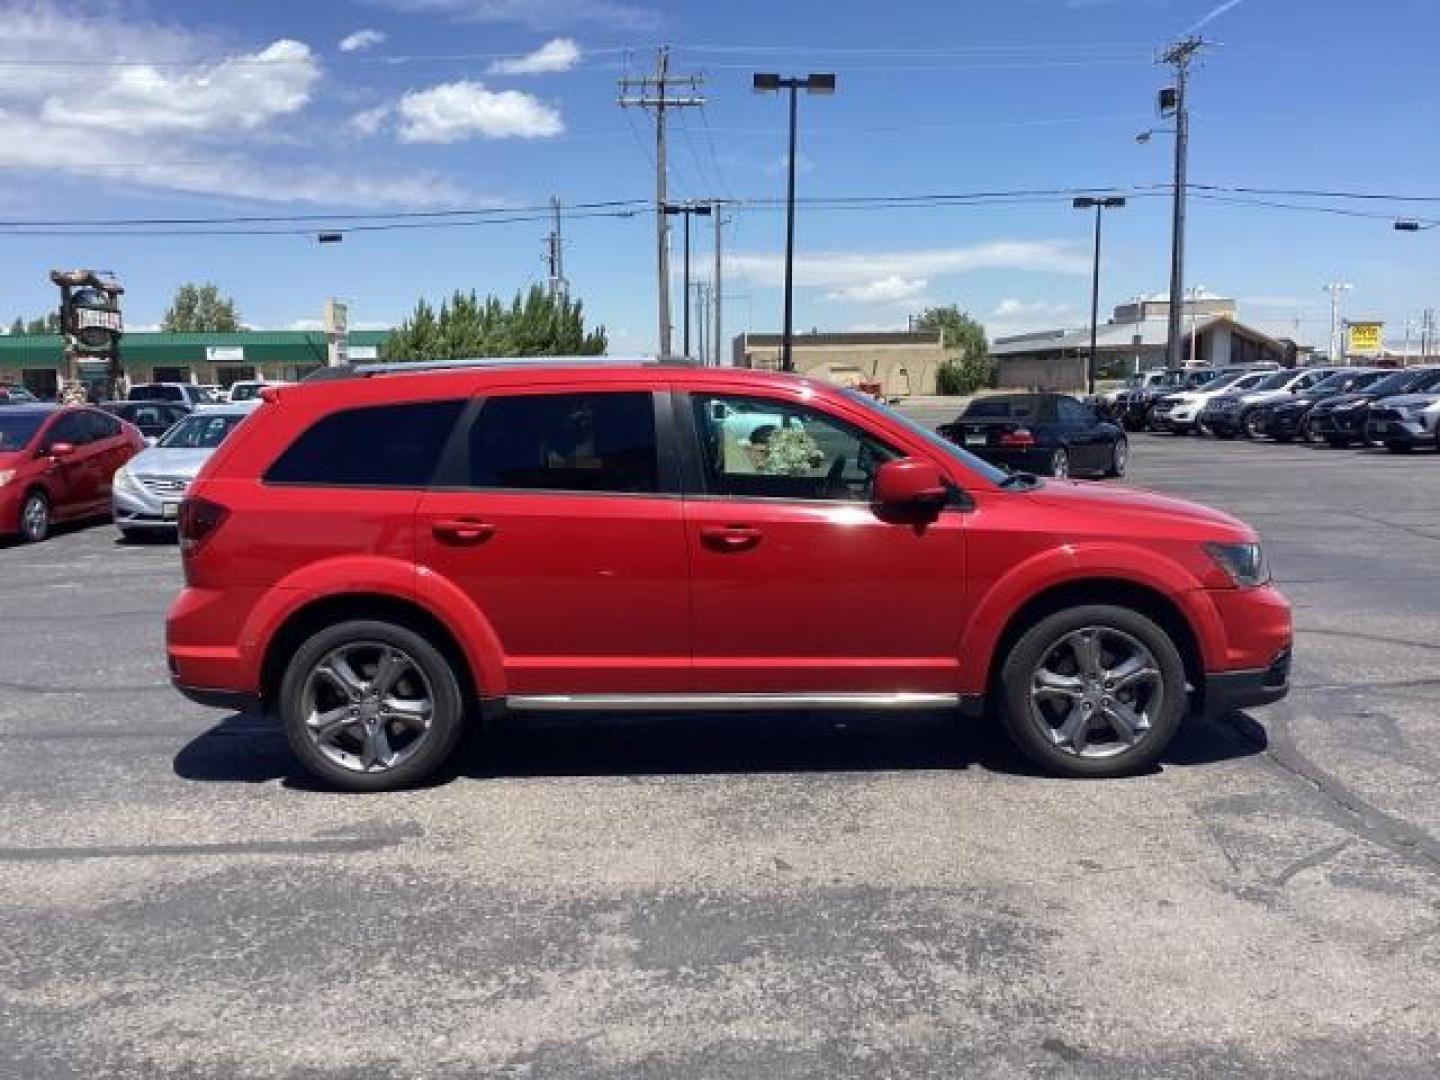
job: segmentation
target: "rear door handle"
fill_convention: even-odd
[[[760,529],[744,525],[713,525],[700,527],[701,540],[708,546],[718,551],[739,551],[751,549],[760,543],[764,535]]]
[[[477,544],[489,539],[496,531],[496,526],[488,522],[466,518],[448,518],[435,520],[431,526],[433,534],[440,539],[455,544]]]

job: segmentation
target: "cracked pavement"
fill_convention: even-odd
[[[1259,527],[1297,616],[1296,690],[1285,703],[1213,723],[1190,721],[1156,773],[1124,781],[1066,782],[1036,776],[989,726],[937,715],[551,718],[507,721],[468,742],[447,782],[399,795],[339,795],[312,788],[268,721],[199,709],[167,687],[162,614],[180,578],[173,546],[117,546],[108,526],[66,531],[40,548],[0,547],[0,814],[0,1076],[27,1077],[279,1078],[990,1076],[998,1077],[1433,1076],[1440,1051],[1440,746],[1440,457],[1136,436],[1130,482],[1212,503]]]

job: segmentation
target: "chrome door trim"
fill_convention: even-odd
[[[504,699],[507,709],[519,712],[595,711],[637,712],[838,709],[898,709],[959,708],[962,695],[949,693],[907,692],[814,692],[810,693],[744,693],[722,694],[696,693],[511,695]]]

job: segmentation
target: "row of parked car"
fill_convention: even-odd
[[[1346,366],[1282,369],[1272,366],[1251,366],[1217,370],[1145,373],[1126,387],[1101,398],[1102,408],[1126,430],[1152,430],[1183,434],[1202,432],[1221,438],[1269,438],[1278,442],[1321,441],[1337,447],[1354,444],[1383,445],[1396,453],[1440,444],[1440,365],[1395,369]]]
[[[96,406],[63,406],[19,395],[0,403],[0,538],[14,536],[33,543],[47,538],[54,524],[109,515],[125,540],[156,533],[174,533],[183,496],[202,465],[237,424],[259,403],[258,393],[245,393],[235,402],[213,403],[192,384],[143,384],[130,389],[130,400],[103,402]]]

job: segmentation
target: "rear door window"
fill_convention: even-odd
[[[660,489],[655,403],[651,392],[606,392],[497,396],[486,400],[470,432],[468,443],[468,485],[479,488],[632,494],[657,493]]]
[[[342,487],[421,488],[428,486],[438,464],[443,447],[466,403],[462,400],[445,400],[353,408],[328,415],[311,426],[271,465],[264,478],[268,483]]]

